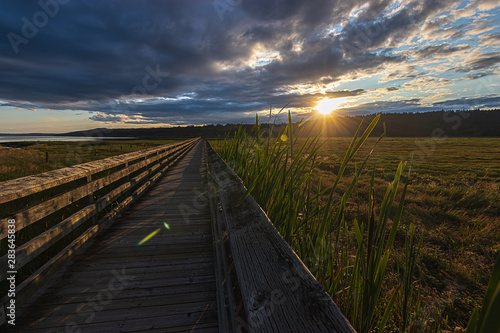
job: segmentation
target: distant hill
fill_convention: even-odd
[[[178,127],[158,128],[146,128],[124,129],[111,129],[99,128],[90,130],[65,133],[58,135],[65,136],[77,136],[100,137],[132,137],[140,139],[185,138],[198,137],[214,138],[219,137],[224,137],[226,133],[233,132],[237,129],[238,125],[232,124],[228,124],[226,125],[215,125],[193,126]]]
[[[14,136],[12,137],[21,136],[52,136],[57,135],[59,134],[49,133],[24,133],[20,134],[16,133],[12,134],[13,133],[0,133],[0,136]]]
[[[382,113],[381,120],[373,132],[372,136],[379,136],[383,131],[383,123],[385,122],[387,130],[387,136],[396,137],[429,137],[433,136],[466,137],[500,137],[500,109],[495,110],[453,111],[443,111],[412,113]],[[177,138],[202,137],[209,138],[224,137],[235,132],[238,126],[237,124],[228,124],[224,125],[213,125],[158,128],[114,129],[105,129],[101,128],[85,131],[80,131],[61,134],[70,136],[121,137],[134,137],[142,139]],[[315,134],[323,128],[323,136],[336,137],[351,137],[362,122],[362,130],[364,130],[377,114],[362,116],[328,117],[307,121],[301,127],[303,135]],[[243,125],[246,132],[251,129],[253,125]],[[284,129],[284,125],[276,126],[277,132]],[[266,129],[267,125],[264,120],[261,128]]]

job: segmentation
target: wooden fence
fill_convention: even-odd
[[[98,233],[107,227],[117,215],[134,202],[151,186],[158,180],[165,171],[200,140],[197,138],[87,163],[22,178],[0,182],[0,294],[1,302],[0,325],[4,323],[7,303],[10,298],[7,292],[9,290],[8,271],[15,271],[17,283],[15,300],[17,308],[30,299],[48,278],[58,271],[77,250],[85,245]],[[15,263],[9,259],[9,230],[13,229],[15,225]]]
[[[2,311],[0,326],[5,322],[9,287],[7,277],[9,271],[16,271],[16,308],[27,302],[77,251],[89,245],[94,236],[109,226],[115,217],[134,202],[156,182],[166,170],[198,142],[199,138],[122,155],[36,175],[0,183],[0,292]],[[211,210],[216,266],[217,298],[220,332],[355,332],[333,301],[281,236],[251,195],[244,198],[246,189],[241,180],[207,143],[205,160],[207,164],[207,190]],[[10,267],[8,249],[11,224],[15,225],[16,257],[14,266]]]
[[[240,179],[208,144],[207,151],[208,188],[213,221],[213,231],[217,263],[217,281],[220,331],[279,332],[355,332],[337,306],[283,238],[251,195],[242,200],[246,192],[246,188]]]

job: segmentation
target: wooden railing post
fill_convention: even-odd
[[[223,267],[217,278],[228,280],[229,271],[224,265],[226,258],[218,256],[228,256],[232,258],[239,295],[234,295],[236,302],[243,304],[244,316],[232,310],[230,322],[238,322],[239,327],[232,327],[237,330],[242,328],[250,332],[321,332],[330,333],[334,332],[351,333],[355,331],[331,298],[302,262],[283,238],[251,195],[245,197],[246,189],[241,180],[208,144],[207,152],[209,184],[215,187],[212,192],[212,210],[217,207],[213,213],[216,233],[215,237],[217,262],[221,262]],[[226,253],[217,247],[222,241],[219,230],[223,231],[229,245],[226,249],[231,253]],[[224,284],[219,280],[219,286]]]
[[[0,204],[3,209],[0,218],[0,242],[6,242],[8,220],[15,219],[17,235],[24,233],[26,228],[45,218],[62,218],[58,224],[47,227],[42,223],[30,230],[30,238],[16,248],[16,263],[14,269],[28,276],[18,283],[16,290],[16,306],[20,307],[64,265],[66,261],[98,234],[107,228],[121,212],[141,197],[153,185],[158,181],[170,165],[187,153],[200,139],[196,138],[167,145],[121,155],[48,172],[41,174],[0,182]],[[87,206],[72,208],[70,217],[60,212],[79,200],[87,201]],[[6,267],[8,256],[4,251],[0,258],[0,267]],[[9,300],[8,295],[0,295],[0,307],[4,307]],[[67,239],[70,243],[62,249],[59,244],[61,239]],[[0,270],[0,281],[6,281],[6,270]],[[73,231],[83,225],[87,228],[75,236]],[[107,189],[98,199],[94,199],[94,193]],[[49,249],[57,254],[51,257],[45,256]],[[27,208],[25,200],[31,200]],[[34,261],[37,266],[29,267]],[[110,207],[115,201],[118,205]]]

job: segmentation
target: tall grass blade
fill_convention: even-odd
[[[496,333],[500,332],[500,322],[499,318],[500,312],[500,253],[496,260],[491,278],[490,279],[486,293],[477,323],[477,333]]]
[[[354,167],[352,178],[345,182],[346,186],[337,200],[338,188],[343,178],[380,119],[379,113],[362,133],[360,125],[350,143],[329,188],[324,188],[320,179],[316,189],[312,190],[314,171],[317,165],[317,156],[322,143],[320,143],[321,131],[314,136],[302,138],[303,122],[293,124],[291,112],[288,112],[288,124],[276,132],[277,124],[269,122],[269,135],[263,136],[258,116],[252,131],[244,131],[241,125],[232,138],[227,137],[220,150],[222,156],[246,184],[247,190],[245,197],[251,194],[268,215],[276,227],[296,252],[306,263],[310,270],[334,299],[354,325],[361,332],[369,332],[378,323],[382,330],[390,320],[398,291],[391,295],[389,303],[382,305],[379,297],[384,286],[386,269],[391,255],[396,233],[402,214],[407,183],[404,188],[390,230],[385,230],[396,197],[400,178],[405,167],[405,162],[399,164],[394,181],[388,186],[380,207],[375,198],[375,167],[372,172],[369,190],[368,221],[361,220],[358,212],[358,219],[347,218],[351,208],[350,198],[364,172],[365,167],[376,146],[385,135],[385,131],[375,142],[371,150]],[[276,115],[275,119],[287,107],[288,103]],[[273,112],[270,107],[270,119]]]

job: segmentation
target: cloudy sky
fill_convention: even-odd
[[[496,0],[449,1],[443,0],[350,0],[185,0],[181,1],[67,0],[42,0],[38,1],[0,1],[0,133],[58,132],[99,127],[128,127],[251,122],[257,114],[268,116],[270,104],[276,110],[290,101],[290,109],[295,119],[318,116],[318,110],[334,110],[334,114],[357,114],[454,109],[491,108],[500,106],[500,8]]]

